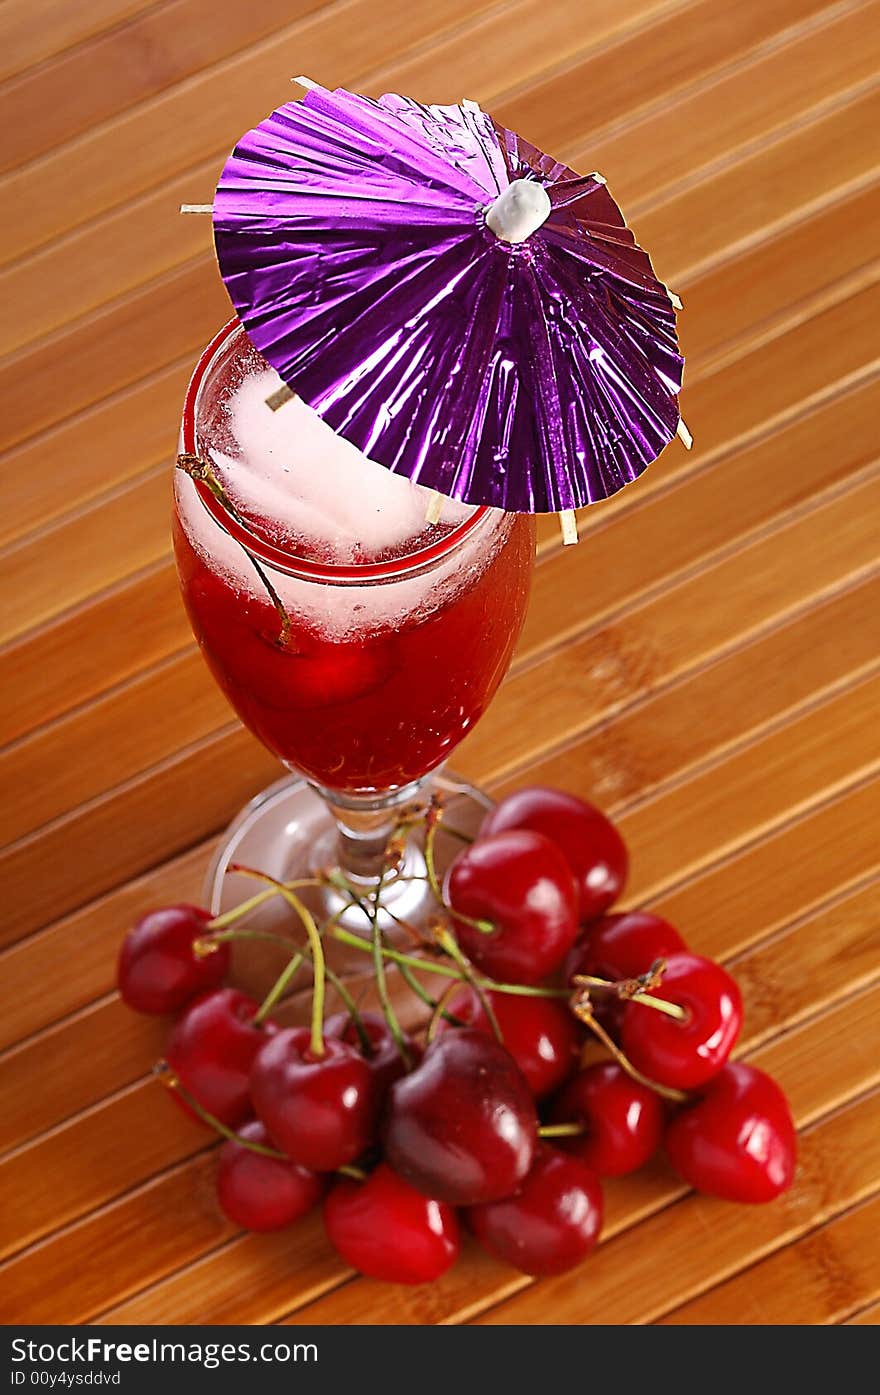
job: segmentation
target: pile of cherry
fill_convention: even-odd
[[[279,992],[260,1005],[223,981],[229,968],[230,920],[187,905],[147,913],[126,936],[119,960],[119,989],[131,1007],[149,1013],[180,1012],[170,1031],[162,1070],[179,1103],[228,1138],[219,1153],[217,1184],[220,1207],[234,1223],[261,1232],[289,1226],[322,1199],[326,1232],[345,1263],[375,1278],[412,1283],[438,1278],[458,1256],[461,1218],[489,1253],[531,1275],[557,1274],[582,1260],[598,1239],[604,1209],[600,1178],[622,1176],[644,1165],[662,1145],[677,1175],[695,1189],[736,1202],[768,1202],[792,1184],[797,1141],[787,1101],[777,1083],[756,1068],[728,1060],[741,1028],[742,1006],[736,983],[721,965],[691,952],[671,924],[646,912],[606,914],[626,882],[627,852],[617,829],[595,807],[562,792],[532,787],[509,796],[488,815],[478,838],[455,857],[440,893],[447,920],[423,960],[402,958],[448,976],[449,990],[436,999],[425,1039],[403,1033],[387,998],[385,1014],[358,1011],[342,986],[346,1010],[324,1020],[322,934],[335,932],[301,915],[314,977],[312,1026],[281,1029],[267,1015]],[[581,1065],[589,1037],[605,1045],[610,1059]],[[383,942],[382,965],[402,955]]]

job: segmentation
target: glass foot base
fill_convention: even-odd
[[[235,863],[263,872],[280,881],[308,880],[332,871],[337,861],[337,827],[324,801],[301,776],[284,777],[255,797],[230,824],[211,862],[205,884],[204,903],[218,916],[253,896],[261,887],[251,878],[229,869]],[[386,941],[407,950],[437,917],[438,907],[426,880],[422,829],[412,831],[399,873],[387,880],[382,889],[379,922]],[[464,843],[455,832],[474,837],[492,803],[484,793],[449,773],[435,772],[421,787],[417,803],[426,803],[436,792],[444,796],[444,816],[435,839],[435,862],[439,880]],[[235,981],[259,998],[286,958],[283,947],[256,941],[234,947]],[[332,887],[307,885],[296,891],[320,925],[334,916],[342,927],[368,937],[371,928],[366,912]],[[327,962],[357,990],[362,985],[364,1007],[376,1004],[370,957],[366,953],[326,939]],[[279,935],[300,945],[305,937],[293,910],[280,896],[259,907],[241,923],[248,929]],[[296,1011],[296,993],[282,1014],[283,1020],[302,1020],[303,1013]],[[396,1002],[403,987],[393,971],[388,976]],[[308,984],[307,969],[301,984]]]

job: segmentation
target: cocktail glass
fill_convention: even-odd
[[[273,417],[269,442],[250,442],[234,418],[244,391],[262,411],[271,372],[235,319],[219,333],[198,362],[184,402],[181,457],[199,466],[175,471],[174,541],[182,593],[195,635],[216,680],[244,723],[292,773],[256,797],[230,825],[209,870],[207,901],[218,913],[254,892],[228,866],[238,862],[287,881],[337,869],[363,899],[375,891],[389,838],[404,808],[438,790],[444,793],[444,824],[469,834],[478,826],[488,802],[478,790],[440,771],[444,761],[486,709],[507,669],[524,618],[534,554],[534,527],[530,517],[468,506],[449,506],[436,524],[425,522],[426,493],[363,459],[298,402],[288,404]],[[340,559],[326,493],[344,456],[345,471],[356,465],[357,503],[366,533],[375,532],[372,511],[396,520],[397,499],[416,523],[390,546],[352,549]],[[421,922],[437,908],[425,883],[419,830],[413,829],[395,873],[384,868],[381,900],[387,927]],[[307,536],[297,537],[296,507],[277,492],[285,470],[277,458],[278,430],[287,431],[300,470],[313,468],[324,497],[316,523],[309,500]],[[341,913],[333,886],[316,891],[322,913]],[[456,850],[454,833],[436,845],[440,862]],[[349,916],[364,929],[363,912],[353,907]],[[353,506],[337,489],[334,507]],[[382,499],[373,511],[369,479]]]

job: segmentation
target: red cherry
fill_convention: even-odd
[[[503,1044],[513,1057],[535,1097],[540,1098],[558,1088],[576,1066],[583,1037],[581,1029],[567,1006],[558,1000],[497,992],[487,994],[503,1038]],[[469,1026],[491,1037],[495,1035],[477,992],[469,986],[463,986],[448,1002],[448,1011]],[[441,1022],[439,1031],[457,1030],[446,1022]]]
[[[741,993],[732,977],[714,961],[684,951],[668,957],[661,985],[651,990],[653,995],[674,1003],[685,1010],[686,1016],[681,1022],[653,1008],[633,1001],[627,1003],[623,1019],[621,1040],[625,1054],[640,1072],[661,1084],[684,1090],[694,1089],[709,1080],[725,1063],[739,1034],[742,1021]]]
[[[349,1013],[344,1011],[328,1017],[324,1024],[324,1035],[341,1040],[352,1046],[363,1056],[373,1075],[379,1101],[383,1100],[394,1082],[406,1074],[407,1068],[386,1020],[379,1012],[360,1011],[360,1020],[372,1045],[372,1054],[368,1055],[363,1051],[360,1037]],[[420,1045],[404,1034],[405,1043],[412,1067],[420,1061],[422,1053]]]
[[[373,1142],[377,1112],[377,1093],[374,1078],[364,1058],[353,1047],[333,1037],[325,1037],[323,1056],[312,1054],[310,1032],[306,1027],[282,1030],[263,1046],[253,1063],[249,1082],[255,1111],[281,1149],[302,1166],[318,1172],[331,1171],[356,1159]]]
[[[603,1209],[602,1191],[598,1177],[577,1158],[542,1146],[526,1180],[516,1195],[468,1210],[468,1219],[478,1240],[490,1254],[528,1274],[539,1276],[558,1274],[576,1265],[593,1249],[601,1228]]]
[[[478,967],[501,981],[535,984],[559,967],[577,934],[576,893],[569,866],[557,848],[539,833],[513,830],[478,840],[458,855],[447,873],[445,895],[448,904],[461,916],[488,921],[496,928],[488,934],[462,920],[456,920],[456,935],[463,949]]]
[[[600,915],[620,896],[626,881],[628,870],[628,856],[625,843],[612,822],[595,806],[567,792],[536,786],[519,790],[506,797],[488,815],[481,829],[481,837],[512,829],[529,829],[545,835],[559,848],[570,866],[578,887],[580,920],[586,921]]]
[[[383,640],[354,645],[341,644],[298,633],[296,644],[286,649],[278,644],[278,615],[270,602],[233,591],[220,576],[204,571],[191,582],[186,593],[190,619],[209,659],[216,665],[221,678],[238,686],[263,706],[275,709],[307,709],[356,700],[386,681],[391,669],[391,647]]]
[[[220,943],[214,951],[201,958],[193,952],[193,942],[203,935],[212,913],[196,906],[179,904],[150,911],[138,920],[123,940],[118,958],[117,981],[121,995],[128,1006],[142,1013],[163,1014],[177,1011],[198,993],[219,986],[228,971],[230,956],[229,944]]]
[[[598,1174],[611,1177],[626,1175],[643,1166],[658,1149],[662,1141],[665,1113],[660,1097],[654,1091],[634,1080],[616,1063],[608,1062],[592,1066],[578,1073],[554,1100],[550,1116],[552,1121],[580,1123],[586,1126],[585,1134],[557,1140],[558,1145],[576,1157]]]
[[[495,1041],[468,1027],[441,1034],[429,1047],[420,1066],[391,1087],[384,1131],[385,1154],[391,1166],[424,1195],[455,1204],[469,1205],[508,1195],[523,1181],[531,1166],[537,1143],[537,1115],[528,1087],[510,1054]]]
[[[657,916],[643,912],[626,912],[602,917],[586,926],[566,959],[564,973],[567,983],[578,973],[613,980],[633,978],[648,971],[655,961],[686,950],[687,946],[678,931],[668,922]],[[593,1013],[615,1040],[619,1040],[626,1003],[609,992],[595,992],[593,1000]]]
[[[773,1200],[791,1186],[795,1170],[797,1147],[796,1131],[787,1100],[778,1083],[759,1069],[739,1063],[728,1063],[702,1091],[698,1102],[686,1105],[670,1122],[664,1139],[670,1161],[683,1180],[704,1193],[739,1202],[760,1203]]]
[[[323,1190],[322,1178],[292,1162],[260,1154],[242,1144],[229,1140],[220,1149],[217,1179],[218,1202],[225,1215],[234,1223],[252,1231],[265,1232],[280,1229],[296,1221],[316,1203]],[[262,1123],[251,1121],[238,1130],[239,1137],[270,1148],[274,1146]]]
[[[255,687],[253,669],[249,667],[243,686],[265,706],[283,709],[312,709],[353,702],[379,687],[390,675],[391,665],[387,643],[375,642],[357,646],[314,640],[305,648],[293,653],[270,644],[262,658],[262,683]]]
[[[565,971],[568,982],[576,974],[586,974],[613,980],[632,978],[647,972],[655,961],[688,950],[678,930],[667,921],[650,913],[633,911],[604,916],[585,927],[566,960]]]
[[[426,1197],[394,1172],[386,1163],[381,1163],[363,1183],[343,1178],[334,1184],[324,1203],[324,1218],[328,1237],[346,1264],[375,1279],[399,1283],[416,1284],[436,1280],[453,1264],[459,1252],[459,1225],[455,1210],[445,1203]]]
[[[259,1006],[253,999],[236,989],[224,988],[200,995],[193,1001],[173,1026],[167,1042],[166,1059],[183,1086],[203,1108],[233,1129],[253,1115],[248,1082],[251,1066],[256,1054],[276,1029],[270,1021],[256,1027],[253,1020]],[[174,1095],[186,1112],[193,1113],[179,1095]]]

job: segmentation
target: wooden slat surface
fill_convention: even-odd
[[[880,903],[878,899],[880,607],[878,408],[880,0],[592,0],[435,0],[288,0],[247,7],[230,0],[7,0],[0,10],[0,190],[9,208],[0,260],[0,489],[0,744],[4,1102],[0,1115],[0,1189],[15,1201],[0,1246],[3,1320],[128,1322],[876,1324],[880,1310],[876,1235],[880,1204]],[[456,767],[499,793],[531,779],[560,783],[598,800],[618,816],[634,855],[627,901],[666,913],[697,948],[733,964],[748,1006],[741,1053],[781,1076],[804,1134],[795,1190],[771,1208],[737,1208],[686,1194],[661,1162],[609,1188],[605,1240],[580,1272],[536,1284],[468,1247],[459,1266],[435,1286],[404,1292],[344,1272],[311,1217],[291,1236],[241,1236],[219,1214],[212,1194],[213,1143],[159,1096],[148,1071],[161,1046],[161,1025],[128,1014],[113,991],[115,953],[126,924],[147,905],[196,896],[217,833],[245,799],[276,775],[275,762],[237,725],[197,655],[179,602],[168,543],[169,467],[182,391],[194,354],[228,313],[203,220],[176,218],[179,201],[209,199],[220,160],[237,135],[287,96],[292,72],[375,93],[394,88],[439,101],[471,96],[560,158],[603,173],[686,307],[680,323],[689,362],[683,408],[697,447],[672,446],[637,484],[580,517],[581,545],[562,551],[555,522],[541,522],[533,602],[511,674],[491,711],[458,752]]]

